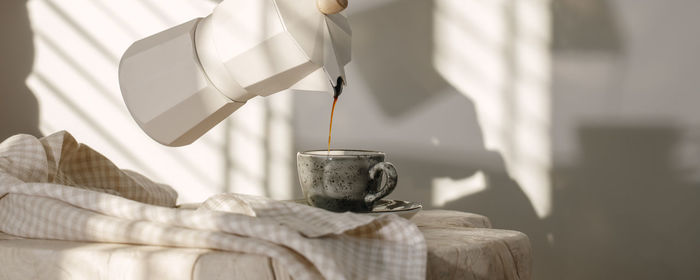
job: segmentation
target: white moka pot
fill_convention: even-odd
[[[244,104],[247,100],[256,96],[265,96],[287,89],[332,92],[339,76],[345,81],[344,67],[350,60],[350,48],[351,32],[346,18],[338,12],[348,5],[345,0],[225,0],[207,17],[194,19],[133,43],[122,57],[119,68],[119,81],[124,100],[131,114],[140,127],[152,138],[162,144],[170,146],[182,146],[193,142]]]

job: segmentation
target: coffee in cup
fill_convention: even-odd
[[[391,193],[396,186],[398,176],[395,167],[389,162],[385,162],[385,154],[381,152],[357,150],[318,150],[297,153],[297,166],[300,183],[306,200],[309,205],[337,212],[349,211],[356,212],[370,212],[377,201]]]

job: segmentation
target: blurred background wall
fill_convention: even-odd
[[[612,0],[354,0],[347,12],[353,31],[353,60],[348,67],[348,86],[339,100],[334,123],[332,147],[383,150],[400,173],[399,187],[389,198],[420,201],[428,208],[442,208],[487,214],[496,227],[525,231],[533,242],[535,279],[692,279],[699,274],[700,152],[700,83],[695,70],[700,64],[700,37],[695,36],[700,4],[689,0],[652,1]],[[122,103],[117,80],[118,58],[133,41],[189,19],[208,14],[218,1],[199,0],[69,0],[12,0],[0,4],[0,140],[19,132],[42,136],[64,129],[124,167],[135,170],[177,189],[182,203],[200,201],[217,192],[240,192],[286,199],[300,196],[294,163],[296,151],[326,147],[331,97],[323,94],[282,92],[266,98],[256,98],[192,145],[179,148],[162,147],[139,130]]]

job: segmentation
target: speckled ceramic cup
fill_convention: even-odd
[[[391,193],[396,186],[398,176],[396,170],[392,164],[385,161],[385,154],[381,152],[356,150],[318,150],[297,153],[297,165],[300,184],[306,200],[309,205],[337,212],[351,211],[356,212],[368,212],[372,210],[375,202]]]

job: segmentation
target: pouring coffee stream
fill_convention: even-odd
[[[328,156],[330,156],[330,152],[331,138],[333,119],[334,111],[338,98],[342,92],[344,84],[344,79],[343,81],[342,77],[338,77],[337,80],[336,85],[333,87],[334,93],[333,97],[334,99],[331,112],[329,129],[328,142]]]

